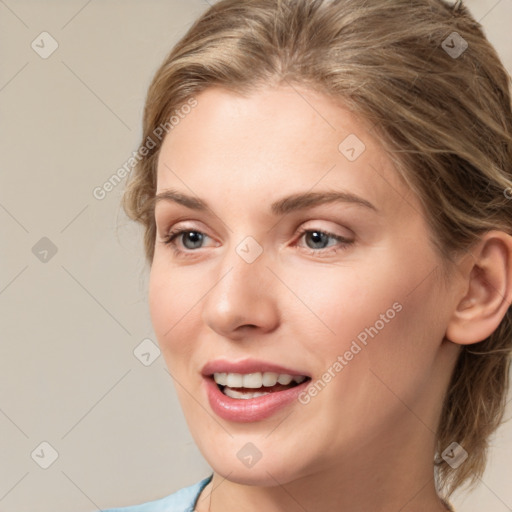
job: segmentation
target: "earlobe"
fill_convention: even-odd
[[[455,308],[448,324],[445,337],[454,343],[465,345],[483,341],[495,331],[504,317],[512,301],[512,236],[502,231],[489,231],[483,235],[479,242],[470,250],[467,258],[464,259],[465,265],[459,268],[464,282],[463,295],[456,298]],[[467,263],[468,257],[471,261],[469,265]]]

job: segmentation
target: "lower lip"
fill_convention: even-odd
[[[272,392],[266,395],[249,399],[236,399],[226,396],[218,387],[213,378],[205,378],[206,391],[209,402],[212,409],[217,415],[225,420],[244,423],[262,420],[269,417],[293,402],[298,400],[298,396],[305,388],[310,383],[309,379],[298,385],[282,391]]]

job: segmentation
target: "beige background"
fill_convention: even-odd
[[[155,340],[149,318],[146,295],[147,277],[139,228],[128,222],[119,208],[123,182],[99,201],[92,193],[125,163],[139,143],[141,116],[146,89],[157,66],[198,15],[209,6],[202,0],[89,0],[56,1],[0,0],[1,67],[0,72],[1,181],[0,186],[0,303],[1,313],[0,378],[0,512],[83,512],[153,500],[206,477],[210,469],[191,440],[161,355],[147,367],[133,354],[144,339]],[[454,501],[459,512],[512,511],[512,423],[505,425],[494,438],[489,467],[474,493],[460,493]],[[466,3],[480,22],[511,72],[512,68],[512,0],[473,0]],[[37,37],[45,30],[59,43],[56,51],[45,60],[39,55],[52,48],[49,36]],[[59,456],[46,470],[39,466],[52,462],[53,449]]]

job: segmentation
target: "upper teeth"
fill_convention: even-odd
[[[292,380],[299,384],[307,378],[304,376],[294,376],[286,374],[280,374],[272,372],[257,372],[255,373],[246,374],[230,373],[214,373],[213,375],[214,379],[217,384],[232,387],[259,388],[263,386],[273,386],[277,383],[284,385],[289,384]]]

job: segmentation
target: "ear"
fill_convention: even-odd
[[[500,231],[493,230],[485,233],[480,240],[464,257],[458,268],[461,274],[462,283],[461,292],[456,298],[456,307],[448,323],[445,338],[457,344],[466,345],[483,341],[495,331],[504,317],[512,301],[512,236]]]

